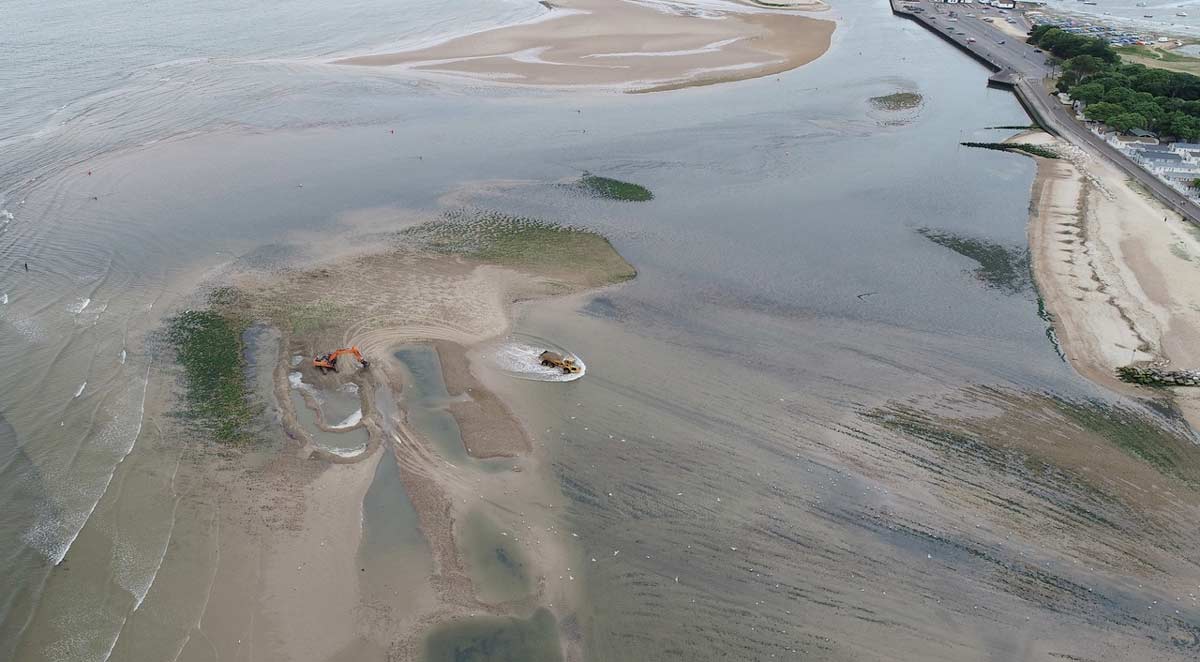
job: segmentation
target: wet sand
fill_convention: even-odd
[[[269,426],[267,436],[277,438],[273,451],[201,450],[190,456],[195,484],[181,489],[188,494],[209,494],[210,553],[207,596],[181,646],[189,659],[213,638],[223,643],[217,655],[238,659],[311,659],[352,660],[417,659],[432,628],[444,624],[478,629],[481,617],[525,619],[541,608],[556,619],[570,619],[578,599],[565,532],[559,529],[554,502],[560,499],[549,467],[505,403],[477,377],[467,355],[472,345],[507,331],[513,302],[578,291],[632,272],[607,243],[587,236],[583,244],[597,250],[591,264],[565,265],[550,256],[542,266],[509,267],[460,254],[441,254],[405,245],[369,253],[349,251],[341,258],[314,267],[236,274],[231,279],[237,291],[224,314],[243,314],[280,332],[259,334],[260,344],[278,343],[278,350],[262,352],[276,361],[264,397],[273,397],[279,427]],[[378,591],[365,572],[386,566],[361,561],[365,536],[364,500],[376,477],[381,453],[394,453],[400,480],[428,551],[429,572],[386,577],[392,592]],[[412,385],[391,348],[425,342],[435,349],[467,461],[448,457],[408,419],[402,395]],[[365,428],[371,442],[364,453],[344,457],[322,449],[295,409],[350,390],[361,397],[362,421],[343,430]],[[372,363],[370,371],[344,360],[337,371],[321,375],[307,360],[318,348],[357,344]],[[320,412],[314,422],[321,433],[339,433]],[[565,644],[565,659],[581,659],[580,641]],[[291,398],[296,372],[305,386],[303,399]]]
[[[1115,379],[1115,368],[1144,361],[1174,369],[1200,368],[1200,231],[1144,192],[1137,190],[1115,166],[1092,154],[1039,132],[1015,140],[1045,144],[1066,157],[1062,159],[1037,159],[1038,171],[1033,190],[1029,233],[1035,277],[1069,362],[1085,376],[1116,391],[1150,397],[1162,391],[1126,385]],[[1200,392],[1185,387],[1170,389],[1193,428],[1200,430]]]
[[[788,6],[767,8],[761,3],[692,6],[652,2],[638,3],[621,0],[568,0],[556,3],[542,19],[459,37],[435,45],[404,52],[360,56],[337,60],[334,64],[397,67],[510,83],[550,86],[616,86],[631,91],[651,91],[756,78],[789,70],[817,59],[829,48],[835,23],[795,14]],[[812,10],[826,8],[820,2],[796,6]]]

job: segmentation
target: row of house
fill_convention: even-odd
[[[1200,204],[1200,192],[1190,185],[1200,177],[1200,143],[1176,142],[1163,143],[1153,132],[1140,129],[1135,129],[1124,135],[1099,122],[1088,120],[1083,116],[1084,103],[1072,100],[1066,94],[1058,94],[1062,103],[1073,107],[1077,120],[1084,123],[1095,134],[1126,155],[1144,169],[1194,201]]]
[[[1134,132],[1133,139],[1121,139],[1114,131],[1105,137],[1109,143],[1116,147],[1145,169],[1177,190],[1193,199],[1198,201],[1197,191],[1190,185],[1193,181],[1200,178],[1200,143],[1175,142],[1171,143],[1158,143],[1149,132]]]

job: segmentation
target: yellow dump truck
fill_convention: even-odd
[[[541,353],[539,357],[542,366],[560,368],[564,374],[572,374],[580,372],[580,368],[573,358],[565,357],[558,353],[547,350]]]

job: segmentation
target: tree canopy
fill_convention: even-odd
[[[1149,68],[1140,64],[1126,64],[1104,39],[1069,33],[1053,26],[1038,25],[1031,30],[1028,42],[1037,45],[1063,59],[1058,88],[1085,104],[1084,114],[1089,119],[1102,122],[1119,131],[1125,132],[1135,129],[1145,129],[1191,141],[1200,139],[1200,76],[1179,72]]]

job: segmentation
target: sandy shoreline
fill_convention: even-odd
[[[821,2],[775,3],[745,2],[714,7],[710,2],[697,7],[621,0],[566,0],[554,3],[546,16],[537,20],[454,38],[439,44],[403,52],[360,56],[336,60],[334,64],[396,67],[500,82],[547,86],[606,86],[638,91],[650,91],[747,79],[784,72],[815,60],[829,48],[835,23],[796,14],[797,9],[812,11],[827,8]]]
[[[1083,375],[1113,390],[1148,397],[1156,392],[1122,383],[1113,375],[1116,368],[1138,362],[1150,362],[1176,369],[1200,368],[1200,232],[1149,195],[1135,188],[1120,170],[1103,158],[1036,131],[1011,140],[1047,145],[1066,157],[1058,160],[1038,158],[1028,229],[1034,275],[1068,361]],[[1200,393],[1193,389],[1171,389],[1183,413],[1195,431],[1200,429]]]

